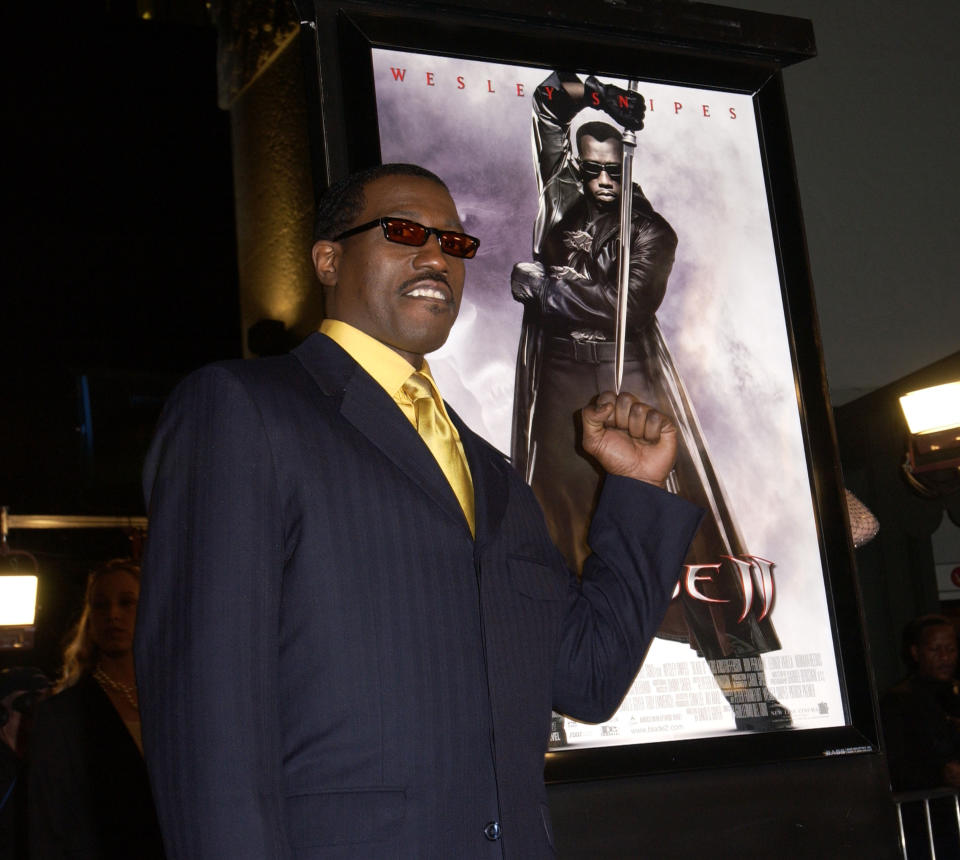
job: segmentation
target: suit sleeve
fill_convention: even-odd
[[[640,668],[642,661],[667,609],[682,569],[683,559],[704,512],[683,499],[640,481],[607,475],[588,538],[593,552],[585,562],[581,583],[571,589],[570,605],[562,632],[554,679],[554,710],[584,722],[600,722],[609,718],[616,710]]]
[[[573,161],[573,155],[568,133],[570,122],[582,108],[563,89],[563,82],[580,82],[576,75],[554,72],[536,88],[533,99],[533,147],[540,199],[537,218],[534,227],[533,247],[535,256],[539,255],[544,238],[550,229],[580,194],[579,177]]]
[[[211,366],[188,378],[176,391],[165,409],[145,467],[144,482],[150,520],[136,635],[136,658],[145,751],[168,858],[255,860],[289,857],[282,816],[282,788],[277,697],[279,599],[284,558],[283,530],[271,449],[257,406],[234,373],[224,366]]]

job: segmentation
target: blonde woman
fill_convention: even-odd
[[[102,858],[162,858],[163,852],[141,749],[139,707],[133,661],[133,640],[140,587],[140,568],[130,559],[114,559],[90,573],[83,609],[64,653],[64,668],[54,696],[37,709],[33,742],[30,782],[31,846],[35,858],[57,858],[80,855]]]

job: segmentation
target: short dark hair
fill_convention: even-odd
[[[622,133],[614,127],[607,123],[598,121],[586,122],[578,128],[576,134],[576,140],[578,155],[581,150],[581,141],[584,136],[590,136],[594,138],[599,142],[603,142],[610,139],[614,139],[622,145]]]
[[[933,627],[944,626],[955,629],[950,619],[943,615],[935,614],[928,614],[915,618],[907,623],[903,631],[901,655],[907,667],[912,671],[918,666],[911,652],[912,647],[921,645],[925,631]]]
[[[427,179],[438,184],[449,193],[449,189],[442,179],[432,172],[418,165],[403,163],[389,163],[362,170],[334,183],[325,190],[318,200],[314,225],[314,242],[323,239],[331,239],[343,232],[361,212],[365,204],[365,187],[370,183],[383,177],[392,176],[413,176]]]

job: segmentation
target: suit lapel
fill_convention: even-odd
[[[342,348],[329,338],[318,333],[311,336],[293,352],[327,395],[341,397],[340,410],[342,417],[375,446],[410,480],[417,485],[450,517],[467,529],[467,523],[457,498],[437,462],[414,428],[384,389],[357,364]]]

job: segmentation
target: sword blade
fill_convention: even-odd
[[[632,170],[636,138],[635,132],[627,130],[623,134],[623,145],[620,208],[619,258],[615,328],[615,372],[614,389],[616,393],[620,393],[623,378],[626,338],[626,329],[631,253],[632,213]],[[631,80],[628,85],[629,91],[639,92],[639,81]]]

